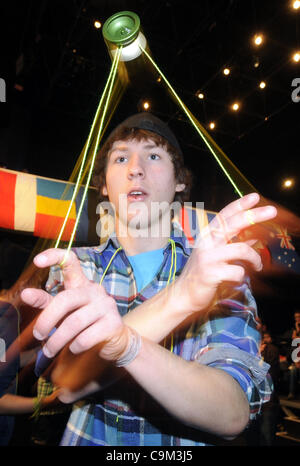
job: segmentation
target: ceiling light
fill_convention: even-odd
[[[199,92],[196,94],[199,99],[204,99],[204,94],[200,92]]]
[[[213,122],[212,121],[209,125],[210,129],[212,129],[212,131],[215,127],[215,123]]]
[[[288,188],[288,189],[293,187],[294,183],[294,180],[292,179],[288,179],[284,180],[282,184],[284,188]]]
[[[236,103],[233,103],[231,107],[233,111],[237,111],[240,107],[239,103],[235,102]]]
[[[146,100],[143,104],[144,111],[145,110],[149,110],[150,106],[150,103],[147,101]]]
[[[263,41],[263,36],[260,34],[256,34],[254,37],[254,44],[257,46],[261,45]]]
[[[293,8],[296,10],[300,8],[300,1],[298,0],[297,0],[293,2]]]
[[[94,22],[94,26],[96,29],[100,29],[101,27],[101,22],[97,20],[95,21]]]
[[[261,81],[259,85],[260,88],[263,89],[266,87],[266,83],[263,81]]]
[[[230,69],[229,68],[225,68],[223,71],[224,75],[229,75],[230,73]]]
[[[296,52],[293,56],[293,60],[296,62],[299,62],[300,60],[300,52]]]

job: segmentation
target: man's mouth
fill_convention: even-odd
[[[147,195],[147,194],[145,191],[137,189],[133,189],[135,190],[131,190],[128,194],[127,197],[130,202],[137,201],[143,201],[146,199]]]

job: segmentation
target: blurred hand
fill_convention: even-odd
[[[40,402],[41,410],[54,407],[60,404],[62,404],[61,403],[58,397],[60,393],[60,390],[56,390],[50,395],[48,395],[41,398]]]
[[[190,313],[200,311],[210,306],[215,298],[218,287],[223,283],[239,284],[243,281],[246,273],[245,268],[250,266],[256,271],[260,271],[262,267],[261,257],[251,246],[256,240],[241,242],[230,242],[241,232],[255,224],[261,223],[272,219],[276,216],[277,210],[272,206],[253,208],[259,201],[259,194],[253,193],[235,201],[226,206],[201,233],[196,243],[193,251],[182,273],[175,283],[175,294],[178,298],[179,308]]]

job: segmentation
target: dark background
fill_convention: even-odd
[[[300,62],[294,63],[291,58],[293,53],[300,50],[300,11],[292,10],[292,1],[272,0],[168,0],[105,0],[25,0],[1,2],[0,77],[7,81],[7,102],[0,104],[0,165],[15,170],[26,170],[30,173],[58,179],[68,179],[85,142],[110,69],[111,61],[102,36],[102,29],[95,29],[93,23],[96,18],[103,24],[107,18],[118,11],[129,10],[138,14],[153,57],[189,109],[205,127],[214,119],[217,126],[210,134],[243,174],[263,195],[300,214],[299,193],[299,127],[300,103],[291,102],[292,80],[300,76]],[[233,189],[185,117],[154,77],[145,74],[144,78],[128,88],[111,122],[112,126],[131,114],[140,110],[143,99],[150,99],[151,111],[169,123],[176,133],[184,152],[187,165],[192,169],[194,176],[193,201],[204,201],[206,210],[218,210],[237,197]],[[0,232],[0,278],[2,287],[9,287],[20,272],[35,242],[35,238],[10,232]],[[276,284],[276,299],[263,299],[262,306],[268,323],[276,328],[290,325],[293,308],[299,304],[298,282],[288,279]],[[256,32],[262,32],[266,40],[258,49],[250,42]],[[293,176],[296,185],[290,190],[282,189],[282,179]],[[234,114],[228,107],[235,99],[241,103],[241,110]],[[224,66],[231,67],[231,74],[226,78],[222,72]],[[266,90],[260,90],[257,84],[263,79],[267,84]],[[196,95],[200,89],[205,95],[205,99],[200,101]],[[260,66],[253,67],[257,60]]]

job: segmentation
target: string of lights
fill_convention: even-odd
[[[141,7],[145,29],[149,37],[149,45],[154,56],[163,64],[175,87],[198,120],[209,132],[213,132],[221,147],[227,150],[258,128],[275,120],[274,116],[284,112],[289,105],[296,107],[291,100],[291,80],[283,82],[288,75],[299,76],[300,50],[299,27],[300,1],[274,2],[273,8],[255,0],[247,6],[238,2],[224,2],[224,8],[213,2],[208,2],[201,7],[198,27],[191,21],[190,26],[176,22],[180,7],[171,9],[161,5],[161,13],[172,17],[164,32],[150,22],[146,6]],[[103,85],[104,70],[107,64],[106,58],[102,60],[102,31],[105,19],[109,14],[108,10],[92,8],[87,1],[84,8],[79,7],[73,14],[61,42],[66,44],[66,50],[56,81],[51,89],[51,95],[47,102],[51,109],[75,114],[81,108],[79,118],[88,118],[94,106],[94,100]],[[161,77],[156,75],[147,95],[136,86],[131,102],[140,111],[150,111],[164,115],[169,122],[173,119],[185,122],[185,116],[169,105],[163,108],[158,96],[163,88]],[[70,106],[62,108],[65,102],[70,102]],[[79,18],[74,27],[73,18]],[[173,31],[169,26],[174,23]],[[158,90],[154,89],[161,83]]]

